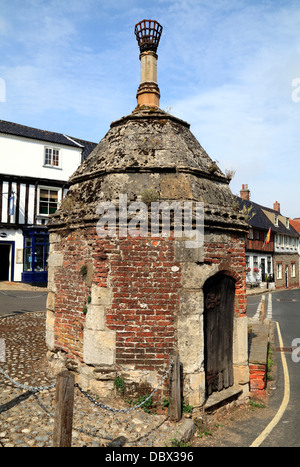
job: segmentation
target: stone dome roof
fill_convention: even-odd
[[[205,210],[205,224],[246,231],[247,225],[237,208],[235,199],[231,192],[228,179],[205,151],[190,130],[189,124],[159,109],[145,108],[138,108],[130,114],[112,123],[109,131],[87,158],[70,178],[70,189],[59,210],[52,217],[48,225],[51,229],[67,224],[74,227],[89,222],[95,222],[97,204],[104,200],[116,201],[120,194],[126,193],[129,201],[140,200],[143,192],[150,189],[156,191],[158,200],[187,200],[204,202]]]

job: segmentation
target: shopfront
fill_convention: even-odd
[[[48,276],[48,266],[49,244],[49,237],[47,229],[29,229],[23,231],[24,235],[24,244],[23,265],[22,282],[40,284],[47,284]]]

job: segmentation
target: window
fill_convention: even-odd
[[[277,234],[277,246],[280,247],[281,245],[281,235]]]
[[[267,273],[270,274],[271,274],[271,257],[267,257]]]
[[[282,279],[282,265],[283,264],[279,263],[277,265],[277,279]]]
[[[46,272],[48,269],[49,242],[48,234],[36,234],[31,232],[25,239],[24,244],[24,261],[23,272]]]
[[[295,263],[291,263],[291,277],[296,277],[296,265]]]
[[[253,264],[254,268],[258,268],[258,258],[259,257],[255,256],[253,258]]]
[[[286,221],[286,228],[290,229],[289,228],[289,219],[287,216]]]
[[[53,213],[57,210],[58,204],[58,190],[47,188],[40,188],[39,195],[39,214],[48,216],[48,215]]]
[[[253,230],[254,229],[250,228],[249,233],[249,239],[253,239]]]
[[[59,167],[60,160],[59,159],[59,149],[51,148],[47,148],[46,146],[45,151],[44,165],[55,167]]]
[[[255,239],[258,240],[260,239],[260,233],[257,229],[255,232]]]
[[[274,225],[277,226],[278,226],[278,214],[275,214]]]

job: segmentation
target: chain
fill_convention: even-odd
[[[55,387],[56,383],[54,383],[48,386],[42,387],[37,386],[37,387],[30,386],[25,384],[25,385],[22,384],[14,380],[4,371],[0,368],[0,373],[14,385],[19,388],[22,389],[29,391],[33,393],[45,390],[48,390],[54,387]]]
[[[128,413],[128,412],[136,410],[145,404],[157,391],[163,383],[167,377],[170,371],[171,367],[171,365],[170,365],[158,386],[156,387],[148,397],[139,404],[134,406],[126,409],[118,409],[108,406],[103,403],[98,401],[85,391],[84,391],[76,382],[75,387],[79,387],[78,388],[83,395],[94,404],[102,409],[115,413]]]
[[[116,413],[125,413],[136,410],[143,406],[146,402],[152,398],[152,397],[158,390],[166,379],[170,371],[172,365],[170,365],[159,384],[152,392],[147,398],[137,405],[126,409],[118,409],[108,406],[103,403],[98,401],[85,391],[84,391],[76,382],[74,386],[78,388],[83,395],[89,400],[97,406],[103,409]],[[19,388],[29,391],[33,393],[39,392],[45,390],[49,390],[56,386],[56,383],[51,384],[43,387],[39,386],[34,387],[26,384],[22,384],[12,379],[5,371],[0,368],[0,373],[14,385]]]

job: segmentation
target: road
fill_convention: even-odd
[[[286,373],[284,370],[280,352],[278,348],[280,343],[278,339],[278,333],[275,331],[275,351],[273,355],[276,360],[278,371],[276,386],[276,402],[279,410],[286,390],[286,401],[287,405],[280,418],[270,433],[259,446],[266,447],[300,447],[300,407],[299,402],[300,386],[300,289],[276,292],[272,292],[272,320],[278,324],[282,339],[282,347],[284,347],[283,358],[286,361],[287,369]],[[260,300],[261,296],[248,297],[248,316],[253,316]],[[266,294],[266,304],[268,296]],[[294,341],[294,339],[299,339],[298,341]]]
[[[14,314],[21,314],[25,312],[42,311],[46,310],[47,292],[42,289],[40,291],[18,290],[0,290],[0,317]]]

